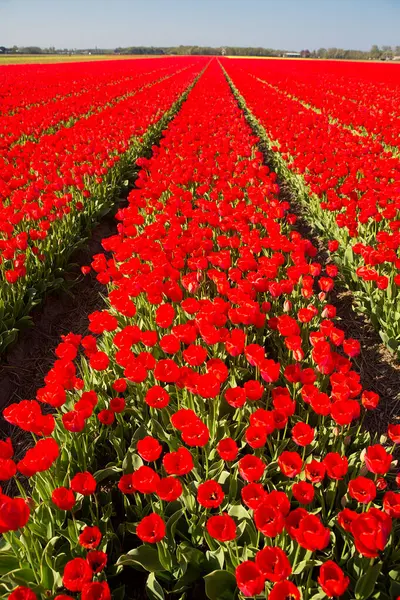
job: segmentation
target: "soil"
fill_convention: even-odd
[[[338,277],[335,282],[335,287],[329,298],[329,302],[336,307],[338,323],[338,327],[344,331],[347,338],[353,338],[359,340],[361,347],[361,354],[353,359],[355,369],[360,373],[361,383],[364,389],[376,392],[380,397],[380,403],[375,411],[369,411],[363,425],[373,434],[384,435],[390,423],[397,423],[400,418],[400,365],[395,355],[391,353],[383,343],[378,333],[366,316],[361,315],[356,310],[353,294],[345,286],[343,281]],[[282,199],[289,201],[291,205],[291,212],[296,215],[298,220],[294,227],[302,236],[311,240],[313,244],[318,250],[316,260],[323,266],[331,261],[323,243],[307,221],[305,212],[284,182],[280,182]]]
[[[0,363],[0,412],[10,403],[34,399],[38,388],[42,387],[44,378],[56,359],[54,351],[61,340],[61,336],[72,331],[78,334],[87,334],[88,314],[105,306],[103,296],[107,289],[97,281],[93,273],[83,277],[80,270],[81,266],[90,264],[93,256],[98,253],[104,253],[101,243],[102,239],[117,233],[117,223],[114,217],[116,210],[126,201],[121,199],[114,210],[106,215],[92,231],[88,240],[72,255],[68,269],[64,276],[65,285],[47,295],[41,304],[32,311],[32,327],[21,332],[16,342],[8,348]],[[0,415],[0,438],[12,436],[17,458],[25,450],[28,440],[24,432],[10,425]]]

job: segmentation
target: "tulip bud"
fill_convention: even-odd
[[[387,488],[387,484],[386,480],[382,477],[376,480],[376,486],[378,490],[383,490]]]
[[[288,300],[285,300],[283,307],[284,312],[290,312],[292,308],[292,302]]]

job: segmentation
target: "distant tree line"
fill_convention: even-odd
[[[164,49],[160,48],[140,46],[131,47],[123,48],[119,47],[114,50],[113,53],[118,54],[123,54],[125,55],[129,54],[136,55],[161,55],[165,54]]]
[[[280,56],[286,51],[282,50],[267,49],[259,47],[255,48],[249,47],[242,48],[236,47],[214,47],[194,46],[180,45],[182,46],[170,47],[160,47],[156,48],[152,47],[139,47],[115,48],[115,54],[147,54],[170,55],[221,55],[223,54],[235,56]]]
[[[181,45],[173,47],[132,47],[122,48],[120,47],[115,49],[116,54],[132,55],[143,54],[172,55],[215,55],[219,56],[223,54],[229,55],[248,56],[281,56],[285,51],[281,50],[267,49],[259,47],[255,48],[249,47],[242,48],[236,47],[215,47],[195,46]]]
[[[377,45],[373,45],[369,51],[353,50],[349,50],[338,48],[323,48],[310,52],[310,57],[330,59],[340,59],[361,60],[365,59],[384,60],[391,60],[395,57],[400,57],[400,45],[394,46],[385,45],[380,47]]]
[[[365,60],[371,59],[380,60],[391,60],[395,58],[400,58],[400,46],[384,46],[373,45],[369,51],[335,48],[321,48],[314,50],[303,49],[298,52],[291,52],[286,50],[258,47],[212,47],[183,45],[172,47],[153,47],[143,46],[121,47],[114,49],[91,48],[87,49],[56,49],[55,47],[43,48],[35,46],[19,47],[15,45],[11,47],[0,46],[0,54],[75,54],[79,55],[100,54],[133,55],[204,55],[253,56],[277,57],[286,55],[299,56],[306,58]]]
[[[0,54],[21,54],[44,55],[62,55],[67,54],[71,55],[106,54],[108,55],[116,53],[114,49],[91,48],[87,49],[75,49],[61,48],[57,49],[54,47],[43,48],[36,46],[19,46],[10,47],[0,46]]]
[[[156,54],[161,55],[165,54],[170,55],[220,55],[224,54],[230,56],[263,56],[278,57],[288,54],[287,50],[258,47],[229,47],[231,46],[220,47],[186,46],[182,45],[174,47],[138,47],[118,48],[113,51],[117,54]],[[291,54],[298,54],[304,58],[343,59],[356,60],[366,60],[371,59],[380,60],[390,60],[396,57],[400,57],[400,46],[381,46],[373,45],[369,51],[335,48],[321,48],[314,50],[303,49],[298,52],[294,52]]]

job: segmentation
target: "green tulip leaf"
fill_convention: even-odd
[[[140,566],[150,572],[164,571],[164,569],[160,561],[159,561],[157,548],[145,544],[128,552],[127,554],[120,556],[116,564],[126,566]]]
[[[235,576],[231,572],[220,570],[215,570],[204,577],[206,595],[209,600],[233,600],[237,588]]]
[[[161,586],[155,577],[154,573],[151,573],[147,579],[146,586],[146,590],[149,600],[164,600],[165,598],[162,587]]]
[[[374,565],[369,567],[367,571],[358,581],[355,588],[355,596],[356,600],[365,600],[369,598],[372,594],[375,588],[376,582],[381,571],[382,565],[383,563],[379,562]]]

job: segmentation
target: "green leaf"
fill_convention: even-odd
[[[387,343],[389,339],[388,335],[382,330],[381,331],[380,329],[379,334],[384,344],[388,344]]]
[[[60,538],[58,535],[50,539],[43,552],[40,568],[40,574],[41,578],[40,582],[43,587],[47,589],[54,589],[58,574],[54,569],[54,561],[56,554],[55,549],[55,545]]]
[[[148,596],[150,600],[164,600],[165,598],[162,588],[155,577],[154,573],[152,573],[147,577],[146,587],[146,591]]]
[[[157,544],[158,548],[158,557],[160,562],[162,566],[164,571],[171,571],[173,566],[174,560],[166,542],[162,541]]]
[[[132,453],[131,457],[132,465],[134,470],[138,470],[142,465],[143,467],[143,462],[141,458],[138,454],[134,453]]]
[[[132,451],[129,449],[125,456],[125,457],[122,463],[122,470],[126,473],[131,473],[134,469],[133,470],[132,455]]]
[[[203,552],[200,550],[191,546],[188,542],[182,542],[177,548],[176,552],[176,556],[179,563],[183,570],[189,563],[191,567],[195,568],[200,572],[203,568],[205,561],[206,563],[206,558]]]
[[[130,551],[125,555],[121,555],[116,564],[126,566],[135,566],[139,565],[149,572],[163,571],[164,569],[158,557],[158,552],[156,548],[145,544]]]
[[[67,526],[67,532],[64,532],[65,537],[70,541],[71,547],[71,548],[78,543],[78,536],[77,532],[76,527],[73,520],[72,519],[68,519]]]
[[[53,571],[47,564],[43,559],[40,568],[40,584],[46,589],[53,589],[54,583],[54,573]]]
[[[206,551],[207,566],[210,571],[223,569],[225,557],[224,556],[224,551],[221,545],[217,550],[211,551]]]
[[[18,559],[13,555],[8,555],[1,553],[0,558],[0,575],[6,575],[15,570],[19,569],[20,563]]]
[[[169,542],[174,542],[174,539],[175,533],[179,519],[181,518],[184,512],[184,508],[181,508],[175,512],[168,520],[166,525],[167,535]]]
[[[394,598],[400,596],[400,582],[398,581],[392,581],[390,587],[390,596]]]
[[[240,504],[236,505],[233,505],[228,512],[229,516],[233,517],[239,521],[239,522],[245,519],[247,520],[251,520],[251,517],[248,511]]]
[[[112,466],[95,472],[94,477],[97,483],[98,483],[102,481],[107,478],[116,478],[122,471],[123,470],[115,466]]]
[[[171,436],[167,434],[164,428],[159,422],[152,418],[149,424],[149,427],[153,433],[157,435],[157,438],[161,441],[168,443]]]
[[[52,538],[51,538],[43,551],[42,562],[45,560],[49,568],[52,569],[54,568],[54,561],[56,554],[54,550],[54,547],[56,543],[60,538],[60,536],[56,536]]]
[[[176,582],[172,589],[172,593],[175,594],[183,592],[189,588],[193,583],[199,579],[201,574],[199,570],[195,567],[189,564],[185,572]]]
[[[135,432],[132,437],[131,444],[131,449],[137,448],[136,447],[137,441],[145,437],[148,433],[146,429],[142,424]]]
[[[231,476],[231,474],[227,471],[224,470],[219,476],[218,481],[222,486],[227,482],[229,483],[229,479]]]
[[[60,552],[56,557],[55,559],[54,568],[57,572],[63,572],[64,568],[67,563],[69,559],[67,554],[64,552]]]
[[[18,569],[12,573],[13,580],[18,584],[23,585],[28,585],[28,587],[36,584],[36,579],[35,574],[33,570],[28,568]]]
[[[18,335],[18,331],[17,329],[13,329],[11,330],[6,332],[0,335],[0,348],[4,349],[9,345],[15,341]]]
[[[221,459],[213,465],[209,472],[209,478],[212,479],[218,479],[219,475],[222,473],[225,462]]]
[[[345,261],[350,264],[352,264],[354,261],[354,256],[353,252],[352,247],[351,245],[348,245],[346,250],[344,254]]]
[[[374,565],[369,567],[365,575],[360,578],[357,583],[355,589],[355,596],[356,600],[365,600],[369,598],[374,591],[376,582],[379,575],[383,564],[379,562]]]
[[[209,600],[233,600],[237,588],[235,576],[231,573],[221,570],[217,570],[212,572],[204,577],[206,595]]]
[[[238,484],[237,471],[235,468],[235,473],[231,478],[230,476],[229,485],[229,489],[228,496],[230,501],[235,500],[236,498],[237,493],[238,489]]]
[[[292,572],[293,575],[297,575],[301,573],[306,569],[311,568],[322,565],[322,562],[317,560],[304,560],[302,561],[296,565]]]

